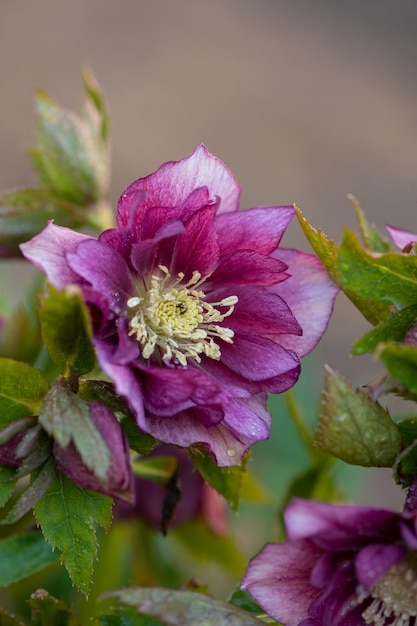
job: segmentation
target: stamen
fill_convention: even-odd
[[[370,626],[413,626],[417,625],[417,606],[416,602],[417,584],[417,569],[414,555],[410,554],[392,566],[371,589],[369,595],[372,599],[371,603],[362,614],[365,623]],[[365,594],[360,594],[358,602],[365,600]]]
[[[219,361],[221,355],[220,346],[214,341],[219,339],[227,343],[233,343],[234,330],[218,325],[227,317],[231,315],[238,300],[237,296],[229,296],[218,302],[209,303],[205,301],[205,293],[199,288],[207,278],[201,276],[200,272],[194,271],[191,277],[186,283],[182,283],[185,276],[181,271],[176,278],[171,277],[167,266],[159,265],[160,275],[152,275],[148,291],[144,285],[138,285],[139,295],[132,296],[127,302],[127,307],[131,312],[129,323],[130,328],[129,335],[134,336],[141,345],[143,358],[149,358],[158,348],[164,362],[170,364],[173,360],[183,366],[187,366],[187,359],[191,358],[200,363],[202,354]],[[218,308],[228,308],[222,312]]]

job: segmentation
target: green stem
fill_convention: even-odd
[[[312,462],[316,459],[318,451],[314,446],[314,442],[313,435],[309,427],[307,426],[305,418],[298,401],[293,390],[291,389],[286,392],[284,396],[289,414],[293,422],[308,453]]]

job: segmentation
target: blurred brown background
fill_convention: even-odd
[[[354,212],[345,194],[355,193],[370,219],[382,228],[386,221],[415,231],[417,194],[417,36],[417,3],[413,0],[171,0],[31,0],[0,0],[0,114],[1,150],[0,187],[9,188],[34,182],[24,152],[33,139],[32,93],[40,85],[62,105],[77,109],[82,99],[80,68],[86,62],[92,67],[107,96],[112,116],[114,202],[127,184],[157,168],[162,162],[185,157],[201,142],[229,165],[243,188],[242,207],[297,202],[310,222],[338,240],[344,225],[355,226]],[[357,384],[364,383],[378,370],[367,357],[348,359],[349,346],[368,326],[341,296],[329,331],[305,370],[317,388],[321,383],[324,362],[329,362]],[[309,249],[296,224],[291,226],[285,244]]]

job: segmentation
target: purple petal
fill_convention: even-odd
[[[97,240],[91,239],[80,244],[74,252],[67,254],[68,261],[70,268],[76,272],[92,285],[96,291],[104,295],[110,303],[112,310],[120,314],[125,308],[127,299],[133,294],[134,290],[132,279],[129,268],[125,261],[116,251]]]
[[[268,438],[270,433],[271,417],[265,406],[261,403],[259,398],[255,396],[247,398],[230,398],[223,403],[224,409],[224,423],[235,432],[239,439],[245,438],[246,440],[250,440],[254,443]]]
[[[181,447],[188,447],[196,443],[205,445],[215,459],[218,466],[233,466],[240,462],[249,446],[253,444],[252,440],[239,439],[222,424],[217,424],[209,428],[204,424],[204,420],[200,419],[199,409],[191,409],[175,415],[172,419],[159,417],[147,413],[145,431],[150,433],[160,441],[177,445]]]
[[[209,190],[211,202],[220,199],[219,212],[235,211],[238,206],[240,188],[233,175],[223,162],[209,153],[205,146],[199,145],[192,155],[180,161],[173,161],[164,164],[154,173],[131,184],[125,191],[119,201],[118,208],[118,222],[120,226],[126,223],[127,215],[131,213],[134,200],[134,192],[144,189],[147,193],[146,201],[147,206],[170,207],[177,207],[183,204],[194,190],[205,187]]]
[[[416,523],[416,513],[414,510],[414,523],[411,529],[406,522],[409,520],[402,520],[400,524],[400,530],[402,539],[406,543],[407,547],[413,550],[417,550],[417,528],[415,527]]]
[[[280,296],[260,286],[252,285],[248,287],[240,286],[232,290],[233,295],[238,296],[238,301],[231,316],[225,319],[224,325],[236,331],[246,332],[255,335],[272,335],[287,334],[302,335],[302,329],[289,308]],[[214,298],[218,301],[231,294],[230,290],[224,290],[210,294],[209,301]]]
[[[290,275],[286,272],[287,266],[281,261],[253,250],[240,250],[228,254],[222,258],[206,286],[207,290],[211,287],[232,285],[247,284],[272,285],[286,280]]]
[[[283,337],[278,339],[283,346],[294,350],[301,358],[309,353],[316,345],[326,329],[332,312],[335,298],[339,289],[331,283],[323,266],[317,257],[296,250],[280,249],[274,255],[288,265],[288,273],[292,274],[288,280],[270,288],[273,291],[281,296],[289,306],[291,310],[303,329],[303,335],[299,337]]]
[[[143,389],[145,406],[150,412],[160,416],[166,416],[171,417],[181,411],[195,406],[209,404],[218,404],[221,387],[213,378],[204,373],[191,368],[185,369],[178,369],[153,366],[143,367]]]
[[[309,581],[311,571],[318,559],[322,556],[323,552],[309,541],[301,540],[277,544],[267,544],[263,550],[250,561],[241,585],[272,618],[288,626],[298,626],[302,620],[307,618],[309,605],[321,592],[312,587]]]
[[[75,251],[81,242],[91,241],[95,241],[92,237],[76,232],[64,227],[56,226],[50,221],[43,231],[28,242],[21,244],[21,249],[24,256],[32,262],[46,274],[50,283],[57,289],[61,289],[70,284],[81,284],[83,281],[79,274],[74,272],[70,267],[67,260],[67,254]]]
[[[185,233],[178,236],[177,238],[171,265],[171,272],[174,276],[183,271],[186,277],[191,278],[194,271],[199,271],[202,276],[208,275],[214,270],[218,263],[219,255],[219,248],[213,228],[213,221],[215,213],[215,207],[206,207],[195,212],[186,224],[186,229]]]
[[[120,395],[126,399],[135,417],[137,423],[140,428],[146,432],[150,432],[146,428],[145,412],[143,405],[142,385],[139,375],[134,368],[129,365],[121,365],[114,362],[114,347],[108,342],[99,340],[96,338],[94,343],[98,360],[101,367],[107,376],[113,381],[116,390]]]
[[[356,557],[355,561],[356,575],[359,582],[367,592],[377,582],[390,567],[402,559],[405,555],[407,551],[405,547],[397,544],[387,544],[375,543],[366,546],[360,550]]]
[[[139,231],[141,239],[148,239],[154,237],[160,228],[169,220],[177,220],[183,223],[187,222],[195,212],[210,205],[218,205],[209,200],[210,193],[206,187],[202,187],[194,190],[185,200],[180,206],[171,207],[161,206],[150,206],[137,223],[141,225]]]
[[[240,333],[234,335],[234,344],[222,344],[221,360],[229,368],[244,378],[255,382],[272,380],[277,377],[281,377],[285,379],[287,374],[292,381],[294,372],[299,373],[299,361],[294,353],[283,348],[279,345],[269,340],[259,336]],[[274,391],[268,387],[264,390]]]
[[[294,215],[294,208],[289,206],[281,207],[261,207],[219,215],[216,221],[216,229],[218,236],[218,241],[222,255],[241,249],[251,249],[267,255],[276,249],[287,227]]]
[[[412,244],[417,242],[417,234],[388,225],[385,226],[385,227],[393,241],[396,246],[401,250],[403,250]]]
[[[285,523],[289,539],[311,538],[318,545],[329,550],[339,550],[359,548],[371,539],[377,540],[387,538],[391,540],[399,535],[399,526],[400,514],[387,510],[358,506],[334,505],[295,498],[289,504],[284,514]]]
[[[173,251],[174,237],[185,232],[185,227],[181,222],[174,220],[169,220],[162,226],[153,238],[134,243],[131,250],[131,261],[132,265],[139,275],[145,275],[151,272],[151,270],[159,264],[170,266]],[[172,237],[172,244],[168,242]],[[159,262],[157,260],[159,255]]]

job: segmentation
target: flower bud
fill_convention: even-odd
[[[116,497],[130,503],[134,502],[133,484],[128,441],[115,415],[106,407],[100,403],[94,401],[88,403],[91,419],[110,451],[111,457],[110,466],[106,481],[102,481],[89,469],[84,464],[80,455],[73,443],[65,447],[61,447],[56,441],[53,450],[58,469],[62,472],[79,487]]]

